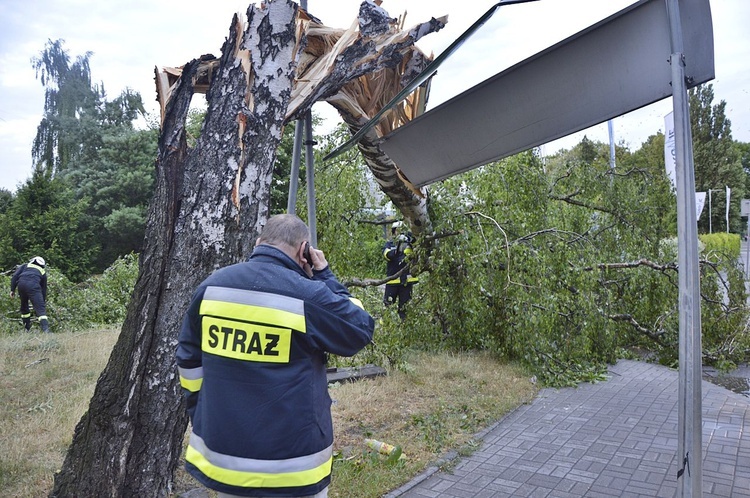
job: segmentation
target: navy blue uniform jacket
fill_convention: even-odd
[[[350,357],[372,341],[374,320],[337,280],[329,268],[315,272],[311,280],[289,256],[274,247],[261,245],[256,247],[248,261],[218,270],[203,282],[194,294],[179,335],[177,355],[181,384],[186,394],[192,429],[186,461],[188,471],[210,489],[242,496],[304,496],[317,493],[329,484],[332,458],[333,431],[326,374],[326,352]]]

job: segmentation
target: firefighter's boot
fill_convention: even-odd
[[[31,318],[29,317],[22,317],[23,324],[26,331],[30,331],[31,327]]]
[[[48,319],[45,317],[39,319],[40,325],[43,333],[49,333],[49,324]]]

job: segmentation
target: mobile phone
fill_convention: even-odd
[[[312,266],[312,263],[310,253],[310,247],[309,242],[305,242],[305,246],[303,252],[303,256],[306,260],[309,265]]]

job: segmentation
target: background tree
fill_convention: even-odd
[[[19,188],[11,205],[0,217],[0,263],[3,268],[12,268],[18,264],[26,262],[35,255],[42,255],[46,261],[74,281],[80,281],[91,273],[91,265],[97,250],[94,233],[86,222],[85,212],[88,206],[88,199],[77,200],[72,193],[61,180],[52,177],[50,173],[42,170],[36,170],[28,181]]]
[[[12,205],[13,199],[14,197],[12,192],[4,188],[0,188],[0,214],[6,212],[8,208]]]
[[[695,169],[696,191],[714,190],[711,196],[711,219],[709,228],[709,216],[701,217],[698,223],[699,229],[703,234],[712,231],[729,231],[738,233],[743,229],[740,217],[740,201],[745,195],[746,176],[743,170],[739,154],[731,135],[731,123],[725,114],[726,102],[722,100],[717,104],[713,105],[714,95],[712,84],[698,86],[690,90],[689,99]],[[726,186],[731,188],[729,219],[729,227],[726,226]]]
[[[87,199],[85,217],[88,228],[100,235],[94,242],[96,250],[87,252],[96,258],[85,265],[92,270],[102,271],[120,256],[141,250],[147,206],[153,192],[157,129],[135,130],[134,121],[145,113],[140,95],[127,89],[112,101],[107,101],[103,84],[92,86],[90,74],[90,51],[72,62],[61,40],[48,42],[44,50],[32,62],[45,89],[45,105],[43,118],[38,128],[32,151],[36,168],[64,181],[78,199]]]
[[[157,130],[153,129],[136,131],[130,122],[103,131],[102,144],[94,161],[80,163],[66,172],[63,177],[67,184],[74,188],[76,197],[90,199],[86,215],[91,228],[101,235],[99,242],[100,251],[92,267],[101,272],[119,257],[132,252],[140,252],[143,242],[148,204],[153,193],[155,179],[154,170]]]
[[[59,39],[55,41],[48,40],[44,50],[31,61],[37,75],[45,89],[45,99],[44,114],[32,146],[32,156],[36,168],[44,170],[52,174],[65,170],[69,164],[81,156],[90,152],[90,141],[83,143],[81,139],[91,113],[96,107],[100,97],[98,88],[92,88],[89,61],[92,53],[88,52],[71,63],[70,57],[63,47],[64,40]]]
[[[742,142],[735,142],[742,167],[745,174],[746,181],[745,186],[745,192],[747,196],[750,191],[750,143]]]

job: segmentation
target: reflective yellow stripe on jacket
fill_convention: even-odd
[[[272,326],[288,328],[305,333],[306,327],[304,312],[304,301],[299,299],[275,294],[246,290],[212,286],[207,286],[200,307],[199,315],[207,315],[242,321],[266,324]]]
[[[274,488],[307,486],[319,482],[331,473],[332,459],[332,445],[314,454],[294,458],[279,460],[264,460],[236,457],[215,452],[209,449],[200,437],[192,432],[186,454],[186,460],[196,467],[206,476],[216,481],[232,486],[247,488]]]

